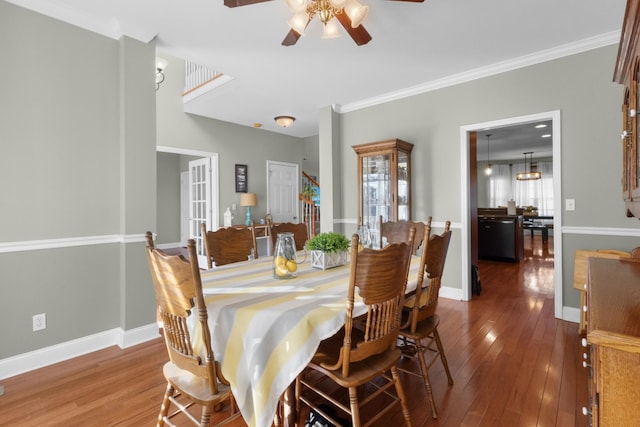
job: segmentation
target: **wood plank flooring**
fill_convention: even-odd
[[[454,381],[454,386],[448,386],[441,364],[437,361],[430,371],[440,419],[431,419],[424,389],[419,379],[408,375],[401,376],[411,408],[413,426],[588,426],[588,421],[580,409],[587,401],[587,371],[582,367],[577,324],[554,319],[553,284],[553,238],[543,245],[540,236],[526,239],[525,261],[516,264],[481,260],[482,294],[468,303],[441,299],[437,310],[441,318],[440,332]],[[0,426],[154,426],[165,385],[161,368],[167,357],[163,342],[159,339],[127,349],[110,348],[1,381],[6,393],[0,397]],[[403,425],[399,409],[377,424],[383,426]],[[232,426],[245,426],[241,418]]]

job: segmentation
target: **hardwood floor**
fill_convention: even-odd
[[[581,352],[576,324],[553,319],[553,238],[543,245],[538,235],[533,240],[526,238],[526,260],[518,264],[484,261],[480,263],[482,294],[467,303],[440,298],[438,312],[442,320],[439,328],[455,385],[449,387],[441,364],[437,361],[430,371],[436,401],[440,415],[438,420],[431,419],[424,389],[417,378],[403,374],[402,379],[409,402],[414,426],[588,426],[588,420],[579,410],[587,401],[587,373],[581,366]],[[159,339],[128,349],[110,348],[1,381],[6,393],[0,397],[0,426],[154,426],[165,385],[161,368],[167,357],[163,342]],[[388,426],[403,425],[399,409],[378,424]],[[240,419],[231,426],[245,426]]]

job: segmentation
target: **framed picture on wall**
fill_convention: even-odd
[[[237,164],[235,166],[235,184],[237,193],[247,193],[248,189],[247,176],[247,165]]]

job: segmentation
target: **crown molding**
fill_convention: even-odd
[[[464,83],[482,78],[549,61],[618,43],[620,38],[621,31],[615,31],[541,51],[465,72],[430,81],[414,86],[358,101],[342,105],[334,105],[334,110],[338,113],[345,113],[428,92]]]
[[[157,32],[147,28],[143,28],[138,25],[121,21],[113,17],[110,21],[68,6],[56,0],[5,0],[8,2],[44,15],[67,23],[102,35],[117,40],[125,36],[135,39],[144,43],[148,43],[155,38]]]

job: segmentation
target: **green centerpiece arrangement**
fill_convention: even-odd
[[[324,270],[346,264],[350,242],[343,234],[332,232],[326,232],[316,235],[307,242],[306,249],[311,253],[311,267]]]

